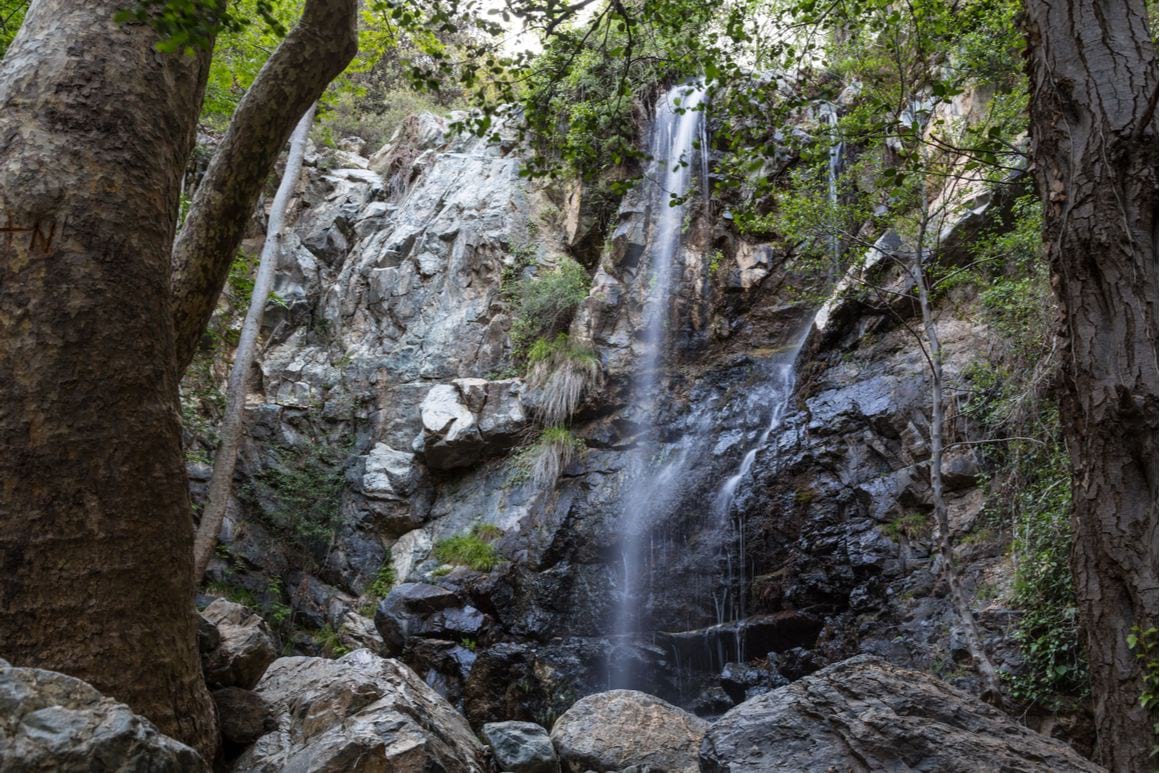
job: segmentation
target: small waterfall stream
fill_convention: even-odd
[[[806,325],[788,347],[774,355],[769,364],[771,373],[764,389],[772,406],[768,423],[756,441],[746,452],[735,474],[728,478],[718,491],[714,501],[714,511],[722,528],[728,528],[731,512],[738,486],[749,474],[759,451],[766,447],[772,434],[781,427],[791,404],[796,382],[796,361],[812,325]],[[730,576],[723,592],[726,596],[717,604],[718,624],[743,621],[747,616],[746,600],[748,589],[746,532],[747,528],[745,511],[741,510],[732,521],[736,561],[730,554],[728,564]],[[736,661],[744,660],[744,642],[743,629],[739,626],[735,637]],[[732,590],[736,590],[731,602],[728,595]]]
[[[840,172],[844,147],[838,135],[838,125],[839,117],[837,105],[826,102],[819,107],[818,114],[829,126],[831,137],[827,168],[827,189],[828,203],[832,209],[836,207],[838,202],[838,180]],[[841,249],[840,240],[836,229],[831,229],[828,238],[828,245],[833,265],[834,279],[837,275]]]
[[[643,425],[636,442],[636,473],[623,500],[621,520],[621,545],[622,583],[617,604],[614,632],[619,642],[629,642],[642,632],[641,616],[647,569],[645,537],[655,516],[663,510],[667,497],[687,461],[690,442],[684,442],[658,470],[655,456],[659,448],[656,426],[657,402],[663,382],[674,292],[676,258],[680,253],[686,202],[671,206],[672,196],[683,198],[690,191],[692,160],[696,144],[706,145],[703,108],[704,88],[683,84],[672,87],[657,105],[650,146],[652,161],[648,182],[652,225],[646,255],[646,275],[641,356],[633,380],[630,398],[631,412]],[[633,685],[634,676],[630,658],[611,665],[610,681],[615,688]],[[707,185],[707,165],[701,152],[701,186]]]

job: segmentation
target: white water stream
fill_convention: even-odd
[[[649,150],[653,159],[648,179],[651,220],[651,228],[646,254],[646,274],[641,356],[634,377],[630,398],[630,412],[644,425],[636,443],[637,475],[623,499],[621,525],[621,560],[623,573],[616,614],[614,633],[621,642],[640,634],[647,565],[644,538],[655,516],[660,512],[688,459],[689,443],[683,443],[660,467],[654,457],[660,449],[656,431],[657,401],[662,387],[672,313],[677,259],[681,251],[682,229],[688,205],[683,200],[689,192],[696,144],[702,146],[700,171],[702,188],[708,185],[708,169],[703,150],[707,145],[702,104],[706,95],[702,88],[683,84],[674,87],[658,102]],[[623,664],[612,670],[613,687],[632,683],[632,669]],[[673,195],[682,202],[671,206]]]

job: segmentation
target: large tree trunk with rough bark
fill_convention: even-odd
[[[194,544],[194,581],[200,583],[215,549],[231,495],[234,471],[244,423],[244,411],[248,388],[248,378],[255,355],[266,304],[273,286],[274,273],[282,250],[285,214],[301,170],[305,148],[315,112],[313,104],[302,117],[291,138],[286,164],[280,184],[270,210],[266,236],[247,312],[240,334],[228,382],[226,411],[220,429],[220,441],[215,457],[206,505],[199,522]]]
[[[173,310],[179,376],[188,367],[218,300],[245,229],[270,171],[300,116],[317,101],[328,84],[342,72],[357,52],[357,3],[353,0],[307,0],[301,19],[267,61],[236,110],[226,134],[195,194],[188,215],[173,249]]]
[[[1061,309],[1061,333],[1064,345],[1061,414],[1072,466],[1075,539],[1072,568],[1091,670],[1099,761],[1115,771],[1154,770],[1155,715],[1138,703],[1144,689],[1143,668],[1126,642],[1131,627],[1157,624],[1157,292],[1157,64],[1143,0],[1026,0],[1034,171],[1045,208],[1044,240]]]
[[[196,648],[192,574],[192,521],[181,447],[175,353],[168,300],[169,260],[177,213],[180,177],[191,149],[208,57],[158,54],[155,35],[147,26],[114,24],[117,0],[36,0],[0,68],[0,449],[0,656],[18,665],[54,669],[82,678],[153,720],[162,730],[212,756],[217,731]]]

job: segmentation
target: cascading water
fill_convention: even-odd
[[[646,571],[644,538],[656,514],[660,512],[688,458],[689,443],[682,443],[669,460],[657,469],[654,458],[659,448],[656,426],[657,400],[662,383],[674,286],[674,263],[680,251],[686,206],[683,200],[690,190],[692,155],[699,142],[704,160],[706,143],[703,108],[705,90],[692,85],[675,85],[657,105],[650,146],[652,163],[648,180],[651,224],[647,252],[642,350],[631,389],[630,410],[642,426],[636,445],[635,473],[623,502],[621,525],[621,560],[623,575],[616,613],[615,632],[618,642],[627,643],[640,634]],[[630,686],[635,682],[630,657],[610,665],[610,681],[615,687]],[[707,165],[701,161],[701,186],[707,186]],[[682,202],[672,206],[672,197],[676,196]]]
[[[828,157],[828,164],[827,168],[828,200],[831,210],[835,210],[838,202],[838,179],[841,169],[843,150],[843,144],[839,138],[837,132],[839,115],[837,107],[831,103],[822,103],[818,113],[826,122],[830,128],[831,140]],[[828,237],[829,249],[833,263],[834,276],[837,276],[838,261],[840,256],[840,240],[836,229],[831,229]]]
[[[765,387],[772,407],[769,421],[754,445],[747,450],[737,471],[719,489],[714,501],[714,509],[723,527],[728,522],[738,486],[749,474],[759,451],[765,448],[772,434],[781,427],[790,406],[796,382],[796,361],[810,329],[808,325],[786,349],[774,355],[769,365],[772,373]],[[746,601],[748,590],[746,536],[747,525],[744,510],[732,520],[737,561],[728,561],[730,576],[724,593],[728,594],[732,588],[736,593],[731,602],[727,594],[717,605],[718,624],[743,621],[747,616]],[[743,660],[744,643],[742,630],[739,626],[735,634],[736,660]]]
[[[736,473],[721,486],[715,499],[715,511],[723,527],[729,519],[738,486],[749,474],[759,451],[765,447],[774,431],[781,427],[787,413],[796,384],[796,360],[812,326],[812,320],[797,336],[788,348],[774,356],[770,364],[772,371],[767,387],[773,407],[768,424],[755,443],[746,453]],[[748,528],[743,510],[732,521],[737,562],[727,555],[729,576],[722,597],[716,604],[718,626],[730,622],[741,623],[747,616],[746,601],[748,590],[746,533]],[[831,209],[836,209],[838,202],[838,179],[841,169],[843,146],[837,131],[839,117],[837,107],[830,103],[821,103],[817,113],[828,125],[831,136],[827,169],[827,199]],[[836,272],[840,259],[840,242],[836,230],[830,230],[828,245]],[[744,626],[737,624],[734,638],[736,659],[741,662],[744,658]],[[729,594],[732,590],[736,594],[731,601]]]

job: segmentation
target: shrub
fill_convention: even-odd
[[[398,88],[385,93],[371,105],[366,104],[365,96],[353,91],[340,92],[321,118],[318,133],[325,144],[333,145],[335,141],[351,136],[359,137],[367,143],[367,153],[372,154],[383,146],[409,116],[424,112],[445,115],[449,109],[425,94],[421,94],[407,88]]]
[[[387,595],[396,582],[396,575],[391,558],[388,554],[371,583],[368,585],[366,594],[375,604]]]
[[[913,512],[897,517],[885,525],[883,532],[893,540],[898,542],[903,536],[908,540],[917,540],[927,538],[932,532],[932,518],[921,513]]]
[[[477,524],[466,534],[454,536],[440,541],[435,544],[433,552],[436,559],[442,563],[469,567],[476,571],[484,572],[491,571],[499,562],[499,556],[492,543],[503,531],[491,525]]]
[[[334,627],[327,625],[314,632],[312,637],[324,656],[331,658],[336,658],[346,654],[351,650],[342,643],[339,633]]]
[[[577,261],[564,257],[556,268],[537,278],[523,279],[516,284],[513,294],[515,314],[511,332],[511,338],[517,358],[525,358],[529,347],[538,339],[553,339],[558,334],[566,331],[579,305],[587,296],[590,278]]]
[[[1157,654],[1160,649],[1158,645],[1158,629],[1154,626],[1145,628],[1138,625],[1132,627],[1127,636],[1127,643],[1144,671],[1144,690],[1139,698],[1140,706],[1154,712],[1160,700],[1160,665]]]
[[[532,478],[537,486],[542,488],[553,485],[565,467],[572,462],[584,447],[582,441],[566,428],[557,426],[545,428],[531,450],[533,457],[531,464]]]
[[[1073,536],[1070,520],[1070,477],[1066,455],[1061,442],[1046,448],[1015,443],[1013,465],[1019,472],[1020,486],[1011,489],[1006,506],[1013,516],[1013,535],[1011,549],[1015,567],[1013,603],[1023,612],[1015,626],[1014,637],[1019,643],[1026,662],[1024,671],[1010,679],[1013,694],[1018,698],[1049,708],[1059,708],[1059,696],[1081,697],[1087,694],[1088,670],[1079,636],[1078,614],[1069,559]],[[1048,422],[1057,424],[1053,408],[1044,407]]]
[[[530,385],[542,391],[542,398],[537,409],[538,417],[546,424],[552,426],[560,425],[574,414],[585,391],[598,381],[600,374],[599,360],[591,349],[574,344],[568,335],[562,333],[551,340],[540,338],[532,346],[527,356],[528,366],[527,380]]]

